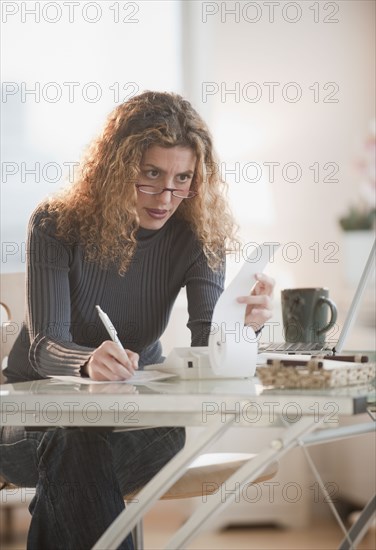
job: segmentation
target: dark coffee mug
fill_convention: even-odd
[[[328,297],[329,293],[328,288],[297,288],[293,289],[286,289],[281,291],[282,311],[285,341],[293,343],[298,342],[310,342],[325,343],[325,333],[333,327],[337,318],[337,309],[335,303]],[[328,313],[330,313],[330,318],[328,322]]]

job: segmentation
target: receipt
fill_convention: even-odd
[[[236,297],[247,295],[256,281],[255,274],[263,271],[272,257],[270,246],[260,245],[253,249],[252,253],[246,258],[242,267],[236,276],[220,297],[213,311],[211,331],[209,338],[209,353],[211,365],[214,372],[219,375],[225,375],[237,377],[246,377],[253,376],[255,372],[258,346],[256,336],[252,327],[244,326],[246,304],[237,303]]]

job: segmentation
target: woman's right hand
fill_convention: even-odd
[[[112,380],[125,380],[130,378],[138,367],[139,355],[131,350],[125,349],[122,350],[117,344],[112,341],[105,341],[94,351],[90,359],[82,369],[83,373],[88,375],[91,379],[99,381]]]

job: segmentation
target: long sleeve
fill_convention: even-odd
[[[207,260],[201,248],[196,246],[194,252],[196,257],[190,266],[186,274],[186,288],[187,294],[189,319],[187,325],[191,332],[191,346],[207,346],[210,332],[213,328],[211,325],[212,316],[215,305],[224,288],[225,270],[225,264],[221,265],[218,271],[213,271],[208,265]]]
[[[55,374],[78,375],[80,367],[88,360],[94,348],[78,345],[72,340],[71,327],[71,306],[69,276],[70,250],[60,241],[54,237],[49,219],[47,225],[40,227],[40,215],[36,214],[30,219],[27,252],[28,256],[26,284],[27,300],[27,323],[30,341],[29,358],[30,363],[40,376],[46,376]]]

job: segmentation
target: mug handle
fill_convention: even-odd
[[[327,325],[317,331],[318,335],[328,331],[329,330],[333,327],[337,319],[337,309],[335,303],[330,299],[326,297],[320,297],[317,303],[316,307],[320,307],[321,305],[326,304],[329,306],[331,313],[331,317]]]

